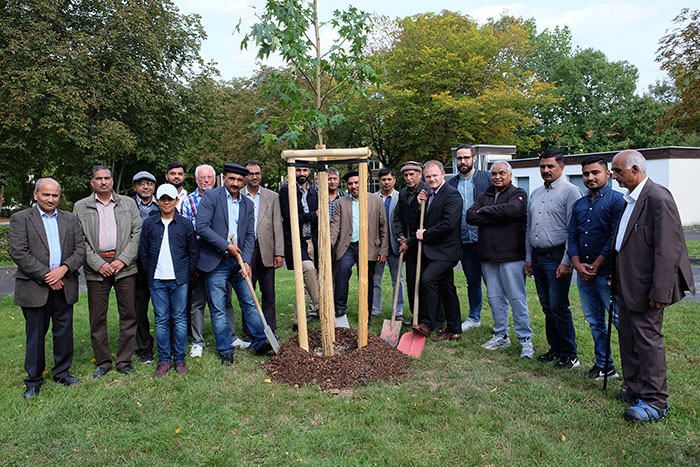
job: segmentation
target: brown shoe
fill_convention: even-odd
[[[434,336],[433,341],[451,340],[458,341],[461,339],[461,334],[455,334],[447,332],[445,332],[435,337]]]
[[[425,323],[421,323],[416,326],[413,326],[412,329],[427,337],[429,337],[432,332],[432,331]]]
[[[182,362],[177,362],[174,364],[175,370],[178,374],[183,375],[189,372],[189,369],[183,360]]]
[[[171,365],[168,363],[159,363],[154,373],[153,377],[156,379],[160,379],[164,377],[168,372],[171,368]]]

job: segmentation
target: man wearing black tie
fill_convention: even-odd
[[[423,175],[429,190],[422,190],[418,197],[418,202],[427,202],[423,229],[417,229],[416,238],[423,241],[422,264],[423,264],[420,282],[420,294],[421,308],[419,316],[420,323],[415,329],[427,337],[435,328],[435,320],[438,303],[442,298],[447,324],[446,331],[433,340],[459,340],[461,336],[461,317],[459,301],[454,283],[454,267],[461,257],[461,217],[454,214],[462,211],[462,198],[457,189],[445,183],[445,172],[441,162],[432,160],[423,164]]]

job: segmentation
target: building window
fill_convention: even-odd
[[[529,176],[519,176],[521,177],[516,177],[516,183],[517,187],[522,188],[528,195],[529,197],[530,191],[530,183]]]
[[[570,183],[571,183],[577,186],[581,191],[585,193],[587,189],[584,184],[582,175],[569,175],[568,178]]]

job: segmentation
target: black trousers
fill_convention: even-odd
[[[261,306],[265,319],[267,323],[274,332],[277,328],[276,319],[275,294],[275,268],[264,266],[257,241],[256,241],[251,267],[251,279],[254,288],[258,284],[261,294]],[[243,317],[243,330],[245,335],[249,335],[248,328]]]
[[[456,261],[450,261],[430,260],[423,255],[422,262],[424,266],[421,274],[420,285],[420,295],[421,305],[419,317],[419,321],[426,324],[433,331],[440,327],[437,314],[441,299],[444,309],[444,315],[447,322],[446,332],[457,334],[461,334],[461,315],[459,301],[454,283],[454,269]]]
[[[26,341],[25,368],[27,375],[24,381],[27,387],[40,386],[45,382],[43,374],[45,367],[45,338],[49,328],[50,321],[52,321],[53,349],[55,363],[51,371],[54,377],[61,378],[67,376],[72,363],[73,353],[73,306],[66,303],[64,290],[54,291],[50,290],[46,305],[39,307],[22,307],[26,325]]]
[[[352,274],[352,269],[358,262],[359,244],[356,242],[350,244],[347,250],[338,262],[334,280],[334,301],[336,314],[343,313],[347,310],[347,302],[349,287],[349,281]],[[373,294],[371,289],[369,289],[369,284],[372,284],[376,265],[376,261],[368,261],[368,319],[371,320],[371,312],[373,301]]]
[[[136,354],[142,358],[153,358],[154,339],[150,333],[150,325],[148,316],[150,296],[150,290],[148,285],[146,276],[140,264],[139,263],[135,292],[135,309],[137,329],[135,338],[136,344]]]

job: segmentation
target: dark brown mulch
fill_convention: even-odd
[[[335,355],[331,357],[321,357],[321,329],[308,330],[310,352],[303,351],[298,345],[298,337],[294,337],[282,345],[279,352],[262,365],[271,380],[296,385],[311,383],[325,390],[346,388],[373,381],[394,379],[398,380],[406,378],[409,374],[412,363],[410,359],[375,335],[368,335],[368,346],[358,350],[357,345],[357,330],[336,327]]]

